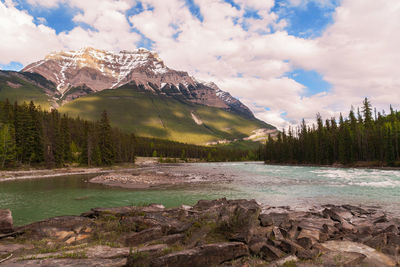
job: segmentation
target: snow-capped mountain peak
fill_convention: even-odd
[[[143,48],[130,51],[120,51],[119,53],[87,47],[79,50],[55,52],[49,54],[44,59],[26,66],[22,71],[27,72],[37,73],[54,83],[63,101],[68,101],[86,94],[107,89],[116,89],[126,84],[133,83],[141,88],[158,94],[162,94],[172,97],[177,97],[186,101],[227,109],[231,109],[249,116],[253,117],[252,112],[238,100],[234,98],[228,93],[221,91],[216,84],[197,80],[186,72],[178,71],[168,68],[158,54]],[[78,87],[86,88],[78,92],[70,89]]]

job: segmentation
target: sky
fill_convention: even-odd
[[[66,0],[0,0],[0,69],[18,70],[54,51],[75,50],[89,46],[113,51],[132,50],[141,47],[157,52],[170,68],[186,71],[200,80],[213,81],[223,90],[229,92],[248,106],[257,117],[282,129],[299,124],[303,118],[308,122],[313,122],[318,111],[324,118],[337,117],[341,111],[346,116],[351,106],[358,107],[367,96],[378,110],[387,109],[391,103],[398,110],[400,101],[400,0],[226,0],[98,0],[94,1]]]

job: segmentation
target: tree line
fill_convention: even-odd
[[[400,159],[400,112],[396,111],[390,106],[390,114],[373,110],[369,100],[365,97],[361,110],[358,108],[356,112],[353,107],[346,118],[341,113],[338,120],[334,117],[323,121],[319,113],[316,116],[316,122],[310,126],[307,126],[303,118],[301,125],[294,129],[290,127],[287,133],[285,130],[279,133],[276,139],[269,137],[266,144],[265,153],[265,162],[270,163],[313,164],[330,165],[336,163],[351,165],[357,163],[361,163],[373,165],[382,165],[393,166],[397,165]]]
[[[186,144],[166,140],[138,137],[131,133],[126,133],[115,127],[111,127],[107,112],[103,110],[100,120],[92,122],[76,118],[71,118],[64,114],[60,114],[57,110],[45,111],[32,102],[19,104],[16,101],[13,105],[7,100],[0,103],[0,169],[17,167],[26,165],[31,166],[42,166],[50,168],[66,166],[71,164],[89,166],[105,166],[125,162],[134,162],[136,156],[143,156],[185,158],[198,158],[207,161],[234,161],[248,159],[260,159],[260,153],[253,151],[231,149],[220,147],[209,147]]]

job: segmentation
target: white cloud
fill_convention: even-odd
[[[11,1],[8,1],[4,3],[0,2],[0,31],[2,35],[0,45],[0,63],[6,64],[12,61],[22,62],[22,63],[26,64],[44,56],[54,49],[60,49],[63,47],[57,38],[55,30],[41,24],[38,26],[34,24],[34,18],[27,13],[16,9]]]
[[[96,1],[81,1],[77,0],[63,1],[39,1],[31,0],[30,3],[37,5],[41,8],[57,6],[59,2],[64,2],[70,6],[82,10],[72,19],[77,23],[83,23],[91,27],[87,29],[78,26],[70,31],[57,34],[55,30],[45,25],[45,18],[33,18],[27,11],[22,11],[16,8],[13,1],[9,0],[4,3],[0,1],[0,31],[2,34],[2,40],[0,43],[0,63],[6,64],[12,61],[16,61],[25,64],[41,59],[50,52],[59,50],[72,49],[79,49],[85,46],[89,46],[116,51],[127,49],[136,49],[136,44],[141,38],[137,33],[131,32],[131,28],[125,14],[134,2],[129,0],[123,1],[110,1],[106,0]],[[35,25],[35,20],[41,25]]]
[[[337,116],[339,111],[348,111],[350,105],[359,105],[364,96],[368,96],[380,109],[399,102],[400,70],[397,65],[400,60],[400,34],[400,3],[396,0],[377,1],[373,0],[342,0],[333,17],[334,23],[317,39],[304,39],[289,35],[284,29],[288,22],[279,18],[271,9],[274,5],[274,0],[238,0],[234,2],[242,6],[240,10],[223,1],[213,0],[195,0],[204,19],[200,20],[191,14],[183,0],[143,0],[143,6],[152,8],[126,19],[125,12],[135,4],[136,0],[122,0],[118,1],[104,0],[96,1],[64,0],[28,1],[44,8],[57,6],[60,2],[82,11],[74,17],[74,22],[90,26],[88,30],[79,26],[68,32],[62,32],[57,35],[54,30],[44,25],[34,25],[32,16],[13,7],[11,0],[0,2],[0,29],[2,37],[0,57],[1,63],[16,61],[27,63],[41,58],[51,50],[76,49],[88,45],[109,50],[133,49],[141,36],[132,31],[130,23],[147,37],[154,41],[154,48],[171,68],[185,70],[201,79],[214,81],[223,89],[238,97],[252,109],[258,117],[281,127],[300,122],[303,117],[312,121],[318,111],[324,117]],[[307,97],[303,96],[305,87],[283,75],[294,68],[318,71],[332,86],[331,92]],[[301,7],[312,1],[324,7],[332,8],[338,0],[288,0],[287,5]],[[242,17],[246,9],[258,10],[259,19]],[[243,23],[248,27],[247,31],[242,28]],[[274,33],[268,32],[271,27]]]

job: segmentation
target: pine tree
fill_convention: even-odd
[[[105,109],[101,115],[101,118],[99,122],[99,147],[101,158],[101,163],[105,165],[112,165],[114,162],[115,158],[114,149],[112,141],[112,134],[111,127],[109,121],[107,111],[106,113]]]
[[[16,157],[15,142],[14,137],[14,129],[12,125],[8,124],[4,124],[0,126],[0,155],[1,169],[3,169],[7,166],[8,166],[12,165],[15,161]]]

